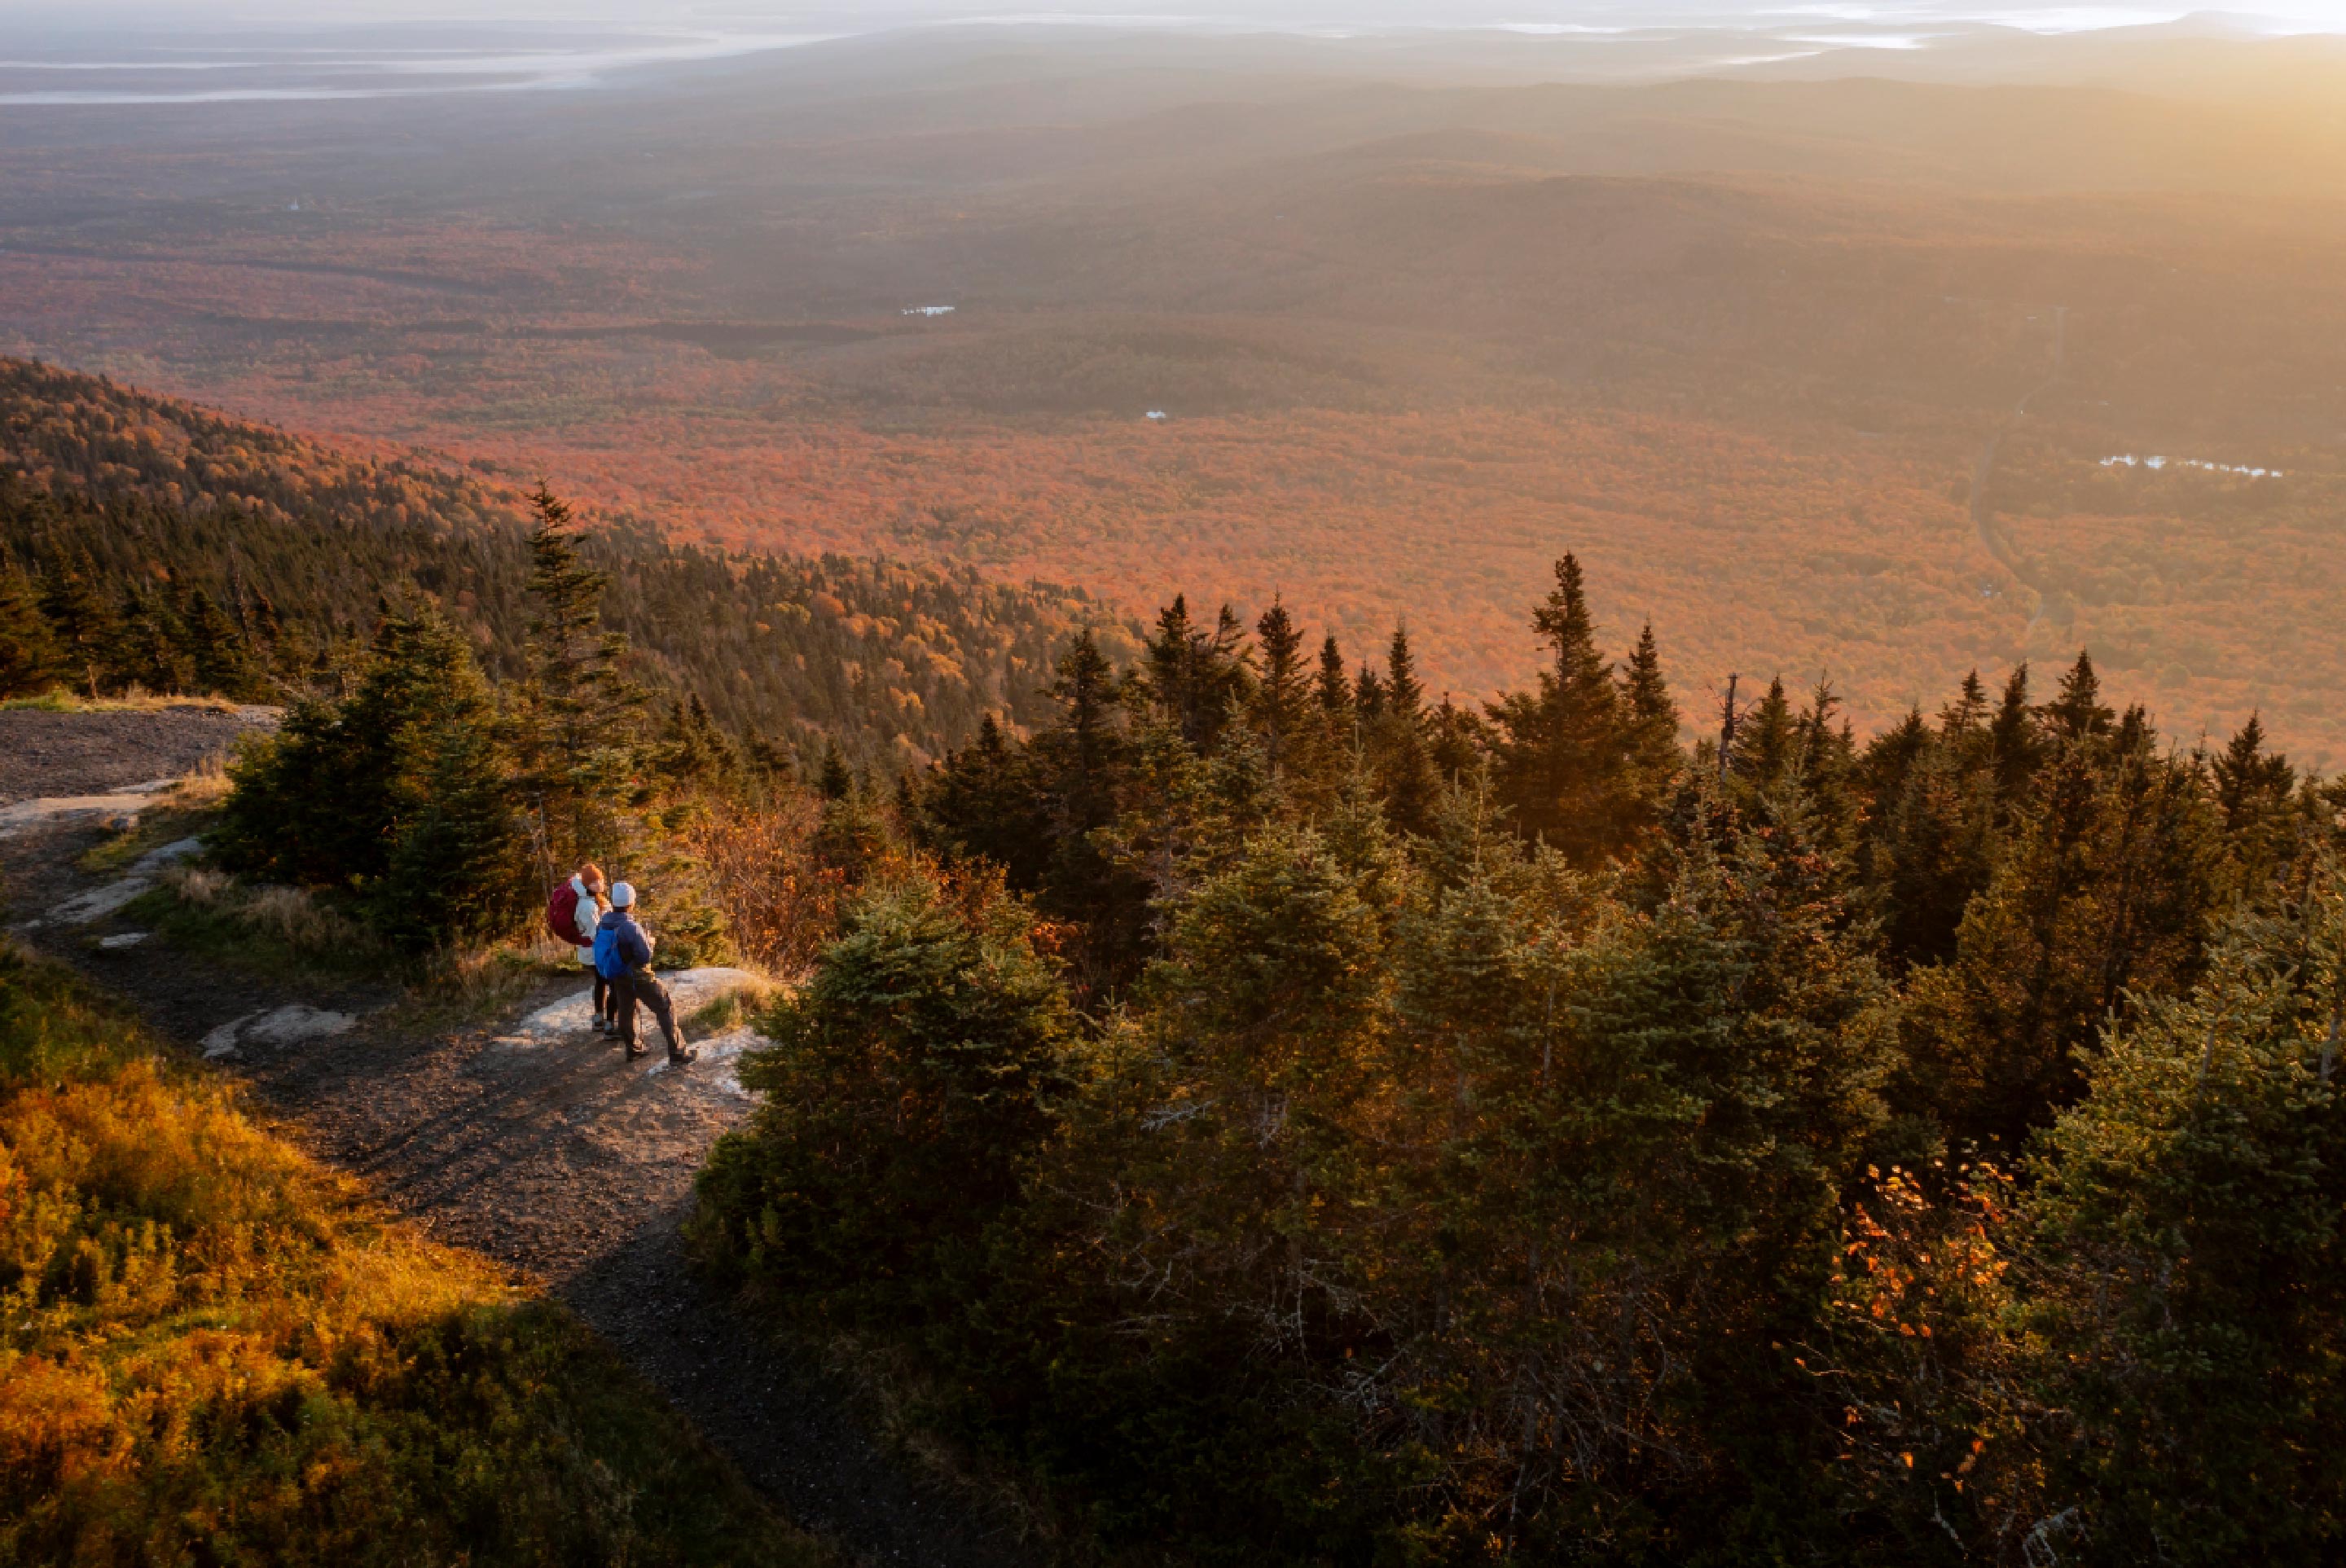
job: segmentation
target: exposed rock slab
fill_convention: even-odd
[[[242,1015],[213,1029],[201,1039],[202,1056],[215,1060],[238,1055],[246,1045],[281,1047],[343,1034],[355,1026],[358,1020],[352,1014],[295,1003]]]
[[[547,1045],[573,1040],[599,1038],[593,1033],[591,981],[582,979],[583,989],[574,995],[524,1016],[503,1039],[502,1043],[515,1045]],[[703,1007],[728,995],[767,990],[768,983],[752,972],[736,968],[712,966],[666,973],[659,976],[670,992],[679,1024]]]

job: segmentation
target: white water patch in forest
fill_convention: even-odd
[[[2170,466],[2212,472],[2236,473],[2253,478],[2283,477],[2285,472],[2277,468],[2225,463],[2196,459],[2172,458],[2163,455],[2116,454],[2102,458],[2099,465],[2106,468],[2119,466],[2160,471]]]

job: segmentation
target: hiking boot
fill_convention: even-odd
[[[699,1051],[691,1046],[679,1049],[671,1048],[668,1059],[671,1065],[683,1065],[696,1062]]]
[[[640,1044],[631,1043],[627,1045],[626,1052],[627,1059],[632,1061],[648,1055],[648,1048]]]

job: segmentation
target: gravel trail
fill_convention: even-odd
[[[728,1034],[688,1068],[668,1069],[658,1050],[636,1064],[592,1030],[562,1026],[585,980],[546,983],[495,1023],[453,1022],[387,983],[312,974],[270,979],[209,963],[142,934],[98,893],[117,879],[82,873],[74,861],[103,831],[92,814],[40,817],[29,805],[0,844],[0,866],[21,936],[134,1002],[161,1034],[240,1074],[316,1156],[355,1174],[441,1241],[478,1250],[531,1276],[614,1344],[789,1516],[866,1563],[985,1568],[1033,1560],[951,1490],[923,1476],[866,1427],[852,1392],[812,1355],[795,1352],[759,1331],[687,1267],[680,1238],[696,1173],[712,1142],[750,1110],[727,1060],[742,1041]],[[0,750],[30,729],[36,742],[0,773],[18,799],[101,790],[188,766],[224,728],[171,713],[128,715],[0,714]],[[57,726],[59,737],[22,720],[96,718],[146,723]],[[87,921],[63,912],[97,907]]]
[[[204,705],[190,704],[146,711],[53,713],[32,710],[0,711],[0,807],[38,797],[97,797],[131,785],[183,775],[209,758],[226,753],[240,736],[250,730],[274,728],[280,713],[276,708],[251,707],[225,710]]]

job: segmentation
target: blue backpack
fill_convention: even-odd
[[[597,927],[592,948],[595,967],[598,974],[607,980],[617,980],[627,971],[617,947],[618,928],[617,923],[607,918]]]

